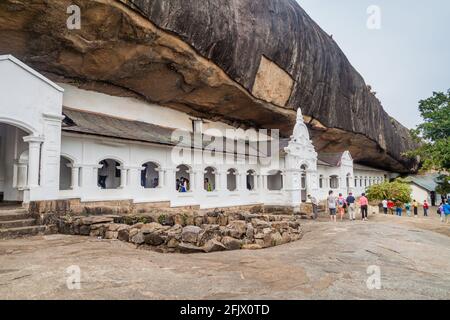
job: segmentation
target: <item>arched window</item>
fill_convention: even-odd
[[[368,177],[366,176],[364,180],[364,186],[367,187],[368,185]]]
[[[237,170],[235,169],[229,169],[227,175],[227,189],[230,191],[236,191],[237,189]]]
[[[204,190],[208,192],[211,192],[216,190],[216,171],[214,168],[210,167],[209,167],[205,169],[204,176]]]
[[[350,188],[350,181],[351,175],[349,174],[347,174],[346,179],[346,187],[349,188]]]
[[[354,184],[355,188],[358,187],[358,178],[356,175],[354,179]]]
[[[121,183],[121,170],[118,168],[122,165],[119,162],[113,159],[105,159],[101,161],[100,160],[99,165],[101,166],[98,170],[98,186],[103,189],[116,189],[120,187]]]
[[[324,188],[324,177],[325,176],[321,175],[319,177],[319,188],[322,189]]]
[[[143,169],[144,168],[141,172],[141,186],[147,189],[151,189],[156,188],[160,186],[159,176],[159,172],[160,168],[159,165],[153,162],[148,162],[142,165]]]
[[[339,177],[336,175],[332,175],[334,176],[330,176],[330,188],[333,189],[338,189],[339,187]]]
[[[60,173],[59,178],[60,184],[59,189],[62,190],[70,190],[72,187],[72,171],[70,167],[72,163],[69,159],[61,155],[60,160]]]
[[[276,171],[267,176],[268,182],[268,189],[271,191],[277,191],[282,190],[283,186],[283,179],[282,172],[280,171]]]
[[[248,170],[247,173],[246,182],[247,186],[247,190],[251,191],[255,190],[255,176],[256,174],[254,170]]]
[[[191,190],[190,172],[191,172],[190,168],[185,165],[181,165],[177,167],[176,172],[176,190],[181,193],[188,192]]]

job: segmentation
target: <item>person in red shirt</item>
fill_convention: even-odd
[[[394,214],[394,210],[393,209],[395,205],[395,203],[390,199],[388,202],[388,209],[390,214],[392,215]]]
[[[362,219],[363,221],[367,221],[368,219],[368,198],[367,198],[365,193],[363,193],[359,200],[360,208],[361,206]]]
[[[423,208],[424,212],[424,216],[427,217],[428,217],[429,204],[428,204],[427,200],[424,200]]]

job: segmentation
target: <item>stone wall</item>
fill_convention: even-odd
[[[65,234],[89,236],[105,239],[116,239],[134,244],[139,247],[144,247],[163,252],[197,253],[202,252],[207,253],[216,251],[246,249],[262,249],[287,243],[298,240],[303,236],[300,221],[302,216],[261,214],[247,212],[243,213],[228,213],[224,211],[217,210],[205,212],[170,214],[155,214],[121,216],[117,215],[93,216],[58,216],[57,223],[59,232]]]

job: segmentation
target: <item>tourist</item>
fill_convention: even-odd
[[[388,209],[390,214],[393,215],[394,213],[394,207],[395,205],[393,200],[389,199],[388,202]]]
[[[154,178],[152,186],[152,188],[157,188],[159,185],[159,178]]]
[[[360,198],[359,200],[359,204],[361,209],[362,219],[363,221],[367,221],[368,219],[368,198],[367,198],[365,193],[363,193]]]
[[[415,200],[413,200],[412,207],[413,205],[414,217],[417,218],[418,214],[418,202]]]
[[[107,161],[106,160],[102,160],[100,163],[101,167],[102,166],[98,171],[99,176],[98,177],[98,182],[99,186],[103,189],[106,189],[106,181],[108,177],[108,169],[109,165]]]
[[[437,206],[436,205],[436,193],[435,191],[431,191],[430,193],[431,205],[433,207]]]
[[[385,198],[382,202],[383,210],[384,214],[387,214],[388,212],[388,200],[386,199]]]
[[[181,181],[180,179],[176,179],[176,190],[179,192],[181,192]]]
[[[333,191],[329,191],[329,195],[327,199],[327,203],[328,205],[330,215],[330,219],[332,222],[336,222],[336,206],[337,202],[335,196],[333,195]]]
[[[213,190],[212,191],[212,187],[211,183],[210,183],[208,178],[205,178],[204,181],[204,187],[207,192],[212,192]]]
[[[396,208],[396,215],[401,217],[402,215],[403,205],[398,199],[395,204]]]
[[[411,215],[411,205],[409,201],[405,204],[405,208],[407,216],[410,217]]]
[[[352,193],[349,193],[349,195],[346,200],[346,201],[348,208],[349,218],[351,221],[355,221],[356,219],[356,211],[355,204],[356,200]]]
[[[443,207],[443,209],[445,216],[446,223],[448,224],[448,218],[450,214],[450,200],[447,200]]]
[[[185,178],[182,178],[181,192],[184,193],[188,192],[189,188],[189,180]]]
[[[315,221],[318,217],[318,202],[317,198],[314,197],[310,195],[308,195],[308,198],[312,205],[313,215],[312,219],[313,218]]]
[[[340,218],[342,222],[345,214],[346,202],[344,198],[342,193],[340,193],[337,201],[338,205],[338,210],[340,217]]]
[[[148,164],[147,163],[143,165],[143,169],[144,168],[141,172],[141,186],[145,188],[147,187],[146,181],[147,181]]]
[[[440,216],[441,218],[441,222],[444,222],[445,220],[445,214],[444,207],[445,203],[443,202],[442,201],[437,210],[437,212]]]
[[[427,200],[424,200],[423,206],[424,214],[425,217],[428,217],[429,204],[428,204]]]

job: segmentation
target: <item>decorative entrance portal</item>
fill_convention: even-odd
[[[22,202],[24,198],[24,191],[28,188],[29,174],[29,145],[24,140],[25,137],[29,135],[29,133],[15,126],[3,123],[0,123],[0,200],[6,202]]]
[[[59,195],[59,163],[61,139],[62,97],[64,90],[23,63],[10,55],[0,56],[0,119],[0,193],[4,201],[19,201],[27,203],[34,200],[44,200],[57,199]]]

